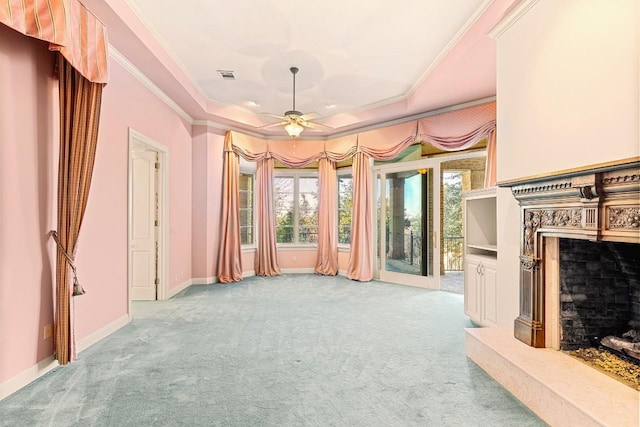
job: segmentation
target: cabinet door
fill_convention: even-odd
[[[464,282],[465,286],[464,293],[464,300],[465,314],[477,323],[481,323],[481,307],[480,303],[482,295],[481,279],[482,277],[480,273],[481,265],[481,261],[468,255],[465,261],[465,267]]]
[[[484,260],[482,264],[481,270],[483,278],[482,279],[483,290],[482,295],[482,304],[481,311],[482,315],[481,320],[484,326],[498,326],[498,303],[497,280],[497,265],[496,263]]]

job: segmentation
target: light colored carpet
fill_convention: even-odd
[[[539,426],[545,424],[465,356],[463,328],[473,326],[463,314],[462,295],[375,282],[361,283],[342,278],[307,275],[285,275],[274,278],[253,277],[236,284],[192,286],[169,301],[135,303],[133,322],[80,354],[77,362],[54,370],[0,403],[0,426]]]

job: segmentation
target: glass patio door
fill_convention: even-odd
[[[440,255],[438,247],[440,204],[439,190],[440,182],[439,163],[431,161],[418,161],[401,164],[385,165],[375,168],[376,184],[377,275],[380,280],[395,283],[439,289],[440,265]]]

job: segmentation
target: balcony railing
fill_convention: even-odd
[[[462,236],[445,236],[444,239],[443,249],[444,267],[445,271],[463,271],[463,266],[464,240]]]

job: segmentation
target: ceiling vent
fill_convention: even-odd
[[[235,76],[233,71],[223,70],[217,70],[217,72],[221,77],[222,79],[227,80],[235,80]]]

